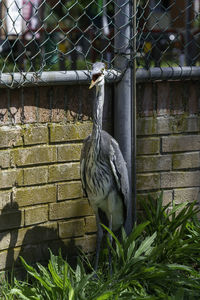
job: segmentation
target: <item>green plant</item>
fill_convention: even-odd
[[[196,206],[196,202],[190,203],[183,203],[170,208],[170,204],[164,205],[162,192],[159,198],[155,199],[149,196],[148,201],[140,201],[144,210],[142,221],[148,220],[149,224],[146,228],[146,234],[150,235],[157,231],[157,236],[155,242],[157,246],[156,252],[151,254],[156,256],[157,261],[164,262],[191,264],[194,263],[199,266],[200,240],[200,228],[199,221],[197,221],[197,215],[200,210],[198,206]]]
[[[199,248],[200,242],[200,225],[196,218],[198,210],[194,204],[185,204],[174,206],[171,210],[168,204],[163,206],[162,194],[157,200],[149,198],[148,202],[143,202],[144,212],[143,218],[144,222],[134,227],[132,233],[127,237],[123,229],[120,239],[110,230],[106,226],[102,225],[108,233],[112,237],[113,243],[108,238],[108,243],[112,256],[112,273],[111,275],[107,259],[101,261],[98,271],[96,275],[86,255],[79,259],[75,270],[71,268],[61,255],[56,256],[51,253],[50,261],[47,268],[38,263],[37,268],[30,267],[22,257],[22,262],[29,275],[29,282],[23,282],[15,281],[14,286],[9,294],[11,296],[16,295],[17,299],[31,300],[55,300],[65,299],[72,300],[107,300],[145,299],[158,300],[162,299],[173,300],[191,300],[200,298]],[[104,250],[103,253],[107,256],[109,252]],[[5,299],[14,299],[16,298],[2,298]]]
[[[85,293],[85,289],[92,274],[87,275],[84,270],[79,263],[75,271],[69,266],[69,265],[62,257],[60,253],[58,256],[53,255],[50,250],[50,258],[49,263],[47,268],[46,268],[40,264],[37,264],[37,269],[27,264],[23,258],[21,258],[22,263],[32,280],[31,284],[28,283],[22,286],[16,285],[18,286],[12,289],[12,294],[18,295],[22,299],[36,299],[63,300],[85,299],[84,297]]]
[[[157,233],[155,232],[149,236],[147,234],[147,229],[150,224],[148,221],[135,227],[128,238],[123,230],[121,242],[117,238],[109,229],[104,226],[114,240],[115,248],[110,244],[110,246],[112,253],[112,260],[113,274],[109,281],[109,285],[116,299],[128,299],[129,296],[132,299],[148,299],[149,295],[156,297],[152,299],[166,299],[179,292],[180,288],[185,295],[195,296],[200,295],[200,286],[199,288],[200,279],[199,274],[193,268],[183,264],[159,262],[156,253],[160,254],[160,245],[156,243],[157,237]]]
[[[0,278],[0,299],[8,300],[12,300],[16,299],[14,295],[10,294],[10,290],[13,288],[14,284],[14,282],[9,282],[6,278],[5,274],[1,274],[2,276]]]

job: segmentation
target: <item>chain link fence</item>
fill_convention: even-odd
[[[116,67],[120,56],[126,56],[127,63],[123,66],[124,70],[130,61],[136,58],[136,65],[138,69],[142,68],[147,70],[153,67],[164,68],[169,67],[173,68],[177,67],[182,68],[187,65],[191,68],[200,65],[200,0],[189,1],[185,0],[127,0],[123,1],[117,0],[1,0],[0,5],[1,22],[0,27],[0,80],[9,86],[13,86],[13,80],[6,81],[4,74],[12,77],[15,72],[22,74],[26,79],[31,71],[37,79],[44,71],[89,70],[93,62],[98,60],[106,63],[108,67],[112,69]],[[136,11],[127,11],[126,7],[132,8],[133,1],[136,1]],[[136,28],[132,31],[134,23],[136,17]],[[23,78],[18,84],[23,86]],[[131,53],[127,57],[127,48]]]
[[[137,40],[137,63],[139,67],[143,67],[148,69],[154,66],[156,67],[199,66],[200,60],[200,0],[195,0],[191,1],[185,0],[162,0],[158,1],[152,0],[146,1],[138,1],[137,14],[138,27]]]

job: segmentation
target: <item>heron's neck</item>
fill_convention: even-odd
[[[104,85],[102,85],[96,87],[96,98],[94,102],[93,121],[93,126],[92,137],[94,141],[99,142],[99,140],[102,128],[103,107],[104,103]]]

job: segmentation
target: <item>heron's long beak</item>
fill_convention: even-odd
[[[92,80],[90,85],[89,88],[90,89],[94,87],[96,83],[96,81]]]
[[[99,80],[100,82],[102,78],[102,73],[100,72],[98,73],[96,73],[92,75],[92,79],[89,89],[93,88],[94,86],[98,84]]]

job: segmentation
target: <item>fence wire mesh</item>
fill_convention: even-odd
[[[153,0],[145,1],[138,1],[137,14],[138,27],[137,40],[137,61],[138,65],[147,68],[154,67],[199,66],[200,56],[200,1],[198,0],[191,1],[185,0],[163,0],[157,1]]]
[[[11,75],[16,72],[23,73],[24,79],[29,72],[33,72],[37,78],[45,71],[90,69],[90,65],[97,60],[104,61],[109,68],[114,68],[120,56],[126,56],[127,62],[136,59],[137,68],[143,68],[148,69],[154,67],[164,68],[169,67],[199,66],[200,62],[200,0],[128,0],[123,1],[117,0],[1,0],[0,5],[1,22],[0,27],[0,74],[7,73]],[[127,12],[126,5],[131,9],[133,1],[136,1],[136,11]],[[132,29],[134,18],[136,18],[136,35]],[[127,55],[127,48],[131,53]],[[136,49],[132,46],[136,44]],[[18,84],[23,85],[23,81]],[[124,67],[128,66],[128,62]]]

